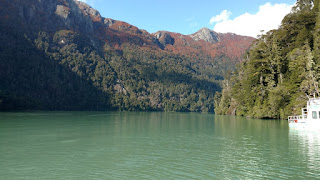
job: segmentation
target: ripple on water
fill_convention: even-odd
[[[316,179],[320,173],[320,138],[318,134],[288,132],[288,126],[281,121],[266,121],[220,116],[215,117],[207,114],[185,113],[141,113],[119,112],[113,113],[77,112],[57,113],[22,113],[1,116],[0,135],[0,176],[4,179],[17,179],[39,177],[39,179],[194,179]]]

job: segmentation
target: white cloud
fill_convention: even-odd
[[[257,37],[257,35],[261,34],[260,30],[264,30],[266,32],[273,29],[277,29],[281,23],[282,19],[290,12],[293,5],[281,4],[277,4],[273,5],[269,3],[267,3],[259,7],[259,11],[255,14],[246,13],[239,16],[231,20],[228,18],[223,19],[219,21],[214,21],[211,19],[219,20],[214,18],[222,15],[223,13],[210,19],[210,24],[213,24],[213,22],[217,22],[214,27],[214,31],[218,32],[225,33],[229,32],[248,36]]]
[[[214,23],[228,20],[232,13],[230,11],[226,10],[225,10],[223,11],[222,11],[220,15],[217,15],[211,18],[210,20],[210,24],[213,24]]]

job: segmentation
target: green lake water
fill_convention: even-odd
[[[42,179],[76,179],[200,179],[320,179],[320,134],[308,132],[293,131],[289,130],[287,121],[249,119],[240,117],[224,116],[217,116],[210,114],[186,113],[138,112],[25,112],[23,113],[0,113],[0,179]]]

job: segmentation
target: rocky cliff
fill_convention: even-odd
[[[57,110],[107,110],[111,109],[138,110],[193,111],[213,111],[212,101],[215,91],[220,91],[220,81],[227,70],[232,69],[236,63],[241,61],[242,54],[247,50],[254,39],[233,34],[220,34],[205,28],[191,35],[184,35],[177,33],[161,31],[153,34],[125,22],[102,17],[99,12],[83,2],[72,0],[0,0],[0,70],[0,109],[34,109]]]

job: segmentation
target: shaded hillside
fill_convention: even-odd
[[[127,23],[101,17],[100,13],[83,2],[71,0],[49,0],[45,1],[31,0],[0,0],[0,94],[0,110],[28,110],[32,109],[51,110],[143,110],[188,111],[213,111],[213,97],[215,91],[220,91],[220,82],[226,70],[233,68],[235,63],[241,61],[241,56],[252,42],[253,38],[239,36],[232,34],[218,34],[207,29],[203,29],[193,35],[186,36],[175,33],[163,32],[151,34]],[[210,40],[216,36],[216,41]]]
[[[248,58],[240,65],[230,78],[224,81],[224,87],[221,95],[219,92],[215,97],[216,113],[221,114],[234,114],[244,116],[263,118],[277,118],[286,119],[288,115],[301,114],[301,108],[305,106],[307,99],[315,94],[319,95],[320,67],[319,51],[320,47],[320,31],[319,0],[298,0],[295,6],[290,13],[283,19],[282,24],[279,29],[271,31],[261,37],[255,41],[247,55]]]

